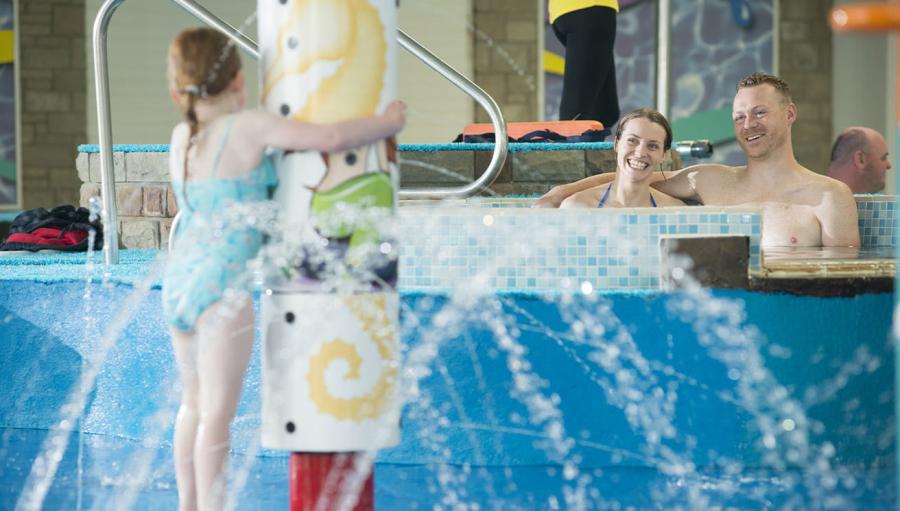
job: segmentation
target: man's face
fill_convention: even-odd
[[[863,169],[865,181],[865,193],[876,193],[884,189],[886,173],[891,167],[888,157],[888,152],[887,145],[882,135],[877,132],[873,131],[867,134],[868,142],[868,150],[865,154],[865,165]]]
[[[787,104],[784,97],[772,86],[767,83],[758,86],[743,88],[736,93],[733,104],[733,121],[735,133],[739,144],[750,160],[764,159],[788,140],[790,125],[793,121],[795,113],[793,105]]]

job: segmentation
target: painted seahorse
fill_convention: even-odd
[[[367,0],[288,0],[282,4],[275,43],[266,64],[263,96],[267,109],[307,122],[329,122],[374,115],[382,98],[387,61],[387,43],[384,24],[377,9]],[[329,248],[340,253],[353,268],[366,268],[379,240],[379,226],[364,222],[337,224],[327,221],[336,207],[369,209],[375,207],[390,212],[395,205],[394,186],[390,171],[395,161],[382,156],[391,153],[396,143],[380,141],[370,146],[322,156],[326,168],[312,164],[306,155],[286,154],[280,166],[282,173],[299,174],[302,188],[292,188],[291,209],[297,220],[314,216],[326,222],[319,222],[319,233],[330,240]],[[392,286],[395,280],[396,268],[394,263],[391,268],[375,268],[375,274]],[[313,271],[301,270],[307,278],[328,278]]]
[[[381,372],[378,379],[370,392],[363,396],[351,398],[342,398],[334,396],[328,389],[325,377],[325,372],[331,364],[339,360],[346,361],[350,369],[344,376],[346,380],[358,380],[360,376],[360,368],[364,361],[354,345],[338,338],[324,343],[318,352],[311,357],[307,380],[310,391],[310,398],[321,412],[342,420],[360,421],[377,418],[383,414],[391,400],[398,370],[393,365],[397,332],[386,309],[386,303],[384,295],[361,295],[346,297],[343,302],[359,322],[363,331],[376,346],[380,359]]]
[[[303,121],[322,123],[375,115],[382,94],[387,55],[384,26],[377,11],[368,0],[290,0],[281,8],[285,10],[278,34],[276,50],[269,66],[265,71],[263,102],[270,109]]]

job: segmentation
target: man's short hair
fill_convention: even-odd
[[[833,145],[831,153],[831,163],[844,162],[848,160],[852,154],[859,150],[867,151],[868,147],[868,138],[863,130],[856,128],[850,128],[843,131],[836,139]]]
[[[786,103],[792,102],[792,99],[789,85],[782,79],[774,75],[762,72],[754,72],[737,82],[736,87],[736,91],[746,88],[759,86],[765,84],[769,84],[782,95]]]

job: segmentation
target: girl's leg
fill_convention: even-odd
[[[224,504],[227,460],[229,452],[229,438],[230,424],[235,414],[245,373],[252,350],[254,335],[254,323],[252,301],[248,298],[235,301],[220,301],[207,308],[196,324],[197,338],[198,399],[199,419],[194,455],[198,506],[201,511],[221,509]]]
[[[180,511],[193,511],[197,509],[196,486],[195,482],[194,451],[199,415],[197,408],[197,394],[198,390],[197,377],[196,352],[197,346],[193,335],[172,329],[171,333],[175,357],[182,385],[181,403],[176,419],[174,435],[174,459]]]

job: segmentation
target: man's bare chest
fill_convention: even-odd
[[[815,211],[811,206],[778,202],[746,203],[745,205],[760,207],[762,214],[762,236],[761,245],[766,246],[822,246],[821,225]]]

